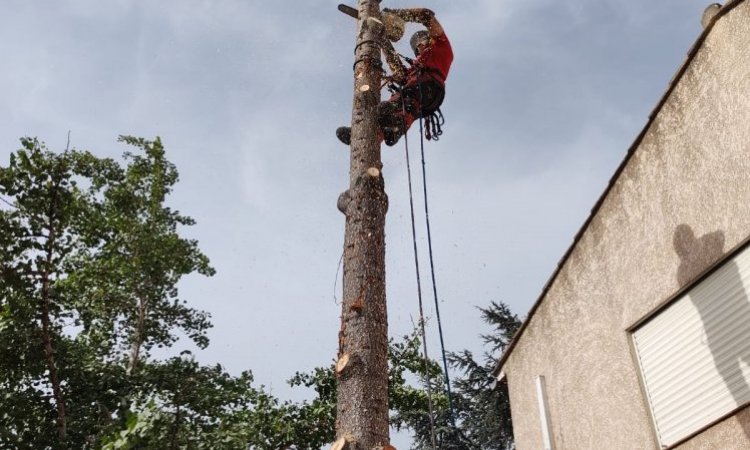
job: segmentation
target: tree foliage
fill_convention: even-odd
[[[83,189],[77,183],[91,171],[101,175],[113,168],[107,161],[97,161],[88,153],[68,152],[59,155],[49,152],[36,140],[24,139],[20,150],[11,155],[9,166],[0,169],[0,194],[6,207],[0,211],[0,268],[2,275],[0,282],[0,344],[0,384],[4,393],[0,407],[0,426],[3,440],[18,448],[65,448],[78,437],[70,424],[74,418],[90,416],[90,407],[73,405],[69,398],[86,383],[81,377],[88,372],[88,367],[78,363],[79,357],[86,352],[76,334],[67,331],[80,323],[81,314],[76,306],[79,300],[73,293],[60,287],[67,281],[69,269],[84,248],[100,243],[95,237],[96,188]]]
[[[492,301],[488,308],[479,308],[482,318],[493,330],[489,333],[480,335],[486,349],[480,361],[476,361],[471,351],[449,352],[448,359],[450,365],[462,374],[454,381],[456,413],[459,433],[452,435],[453,448],[466,448],[461,446],[469,443],[471,448],[491,450],[506,450],[514,448],[514,444],[507,386],[506,382],[497,382],[492,373],[496,363],[496,359],[505,349],[521,324],[517,316],[511,312],[506,304]]]
[[[490,332],[480,336],[485,348],[481,360],[477,361],[471,351],[447,352],[448,365],[459,375],[451,379],[451,401],[449,406],[444,371],[436,361],[430,361],[426,366],[418,349],[419,340],[415,333],[407,342],[411,345],[405,353],[400,345],[392,355],[392,373],[408,369],[420,379],[419,385],[395,389],[396,394],[403,388],[412,394],[405,396],[392,395],[393,425],[411,431],[414,437],[413,450],[432,449],[433,436],[438,448],[461,450],[508,450],[514,448],[508,393],[506,383],[498,383],[492,373],[497,357],[507,346],[521,323],[505,304],[493,301],[487,308],[478,308],[483,319],[491,328]],[[427,392],[433,392],[433,419],[431,422],[426,396]]]
[[[50,152],[36,139],[21,139],[22,148],[11,154],[8,166],[0,168],[0,306],[0,448],[97,448],[103,437],[127,425],[134,413],[130,408],[154,398],[161,414],[176,410],[193,429],[211,428],[182,407],[187,400],[168,396],[169,391],[185,393],[186,380],[201,380],[196,389],[206,389],[215,401],[228,402],[222,395],[231,392],[230,387],[246,385],[247,377],[240,377],[214,387],[223,373],[219,366],[211,372],[180,359],[161,362],[150,359],[151,348],[172,346],[183,333],[201,347],[207,346],[208,314],[188,307],[178,294],[177,283],[187,273],[214,274],[196,242],[180,237],[178,228],[194,224],[192,220],[165,206],[165,199],[178,179],[176,168],[166,160],[161,142],[122,136],[121,141],[136,147],[138,152],[125,154],[125,165],[81,151]]]

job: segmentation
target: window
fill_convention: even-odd
[[[633,331],[632,335],[644,385],[658,437],[661,445],[669,447],[750,402],[750,301],[747,296],[750,289],[750,246],[729,259],[709,275]]]

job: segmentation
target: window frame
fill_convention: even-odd
[[[654,440],[656,447],[665,450],[675,449],[723,421],[737,414],[750,406],[749,400],[697,429],[684,437],[667,446],[662,444],[660,439],[655,416],[652,408],[646,383],[645,376],[635,341],[635,332],[646,325],[671,306],[684,298],[690,291],[716,272],[731,260],[750,247],[750,235],[714,262],[709,265],[701,272],[649,312],[625,329],[629,344],[641,391],[644,407],[649,415]]]

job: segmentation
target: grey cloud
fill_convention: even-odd
[[[36,135],[60,150],[70,128],[74,144],[113,157],[125,149],[114,142],[117,134],[161,135],[182,176],[172,200],[175,207],[199,222],[185,233],[197,238],[219,271],[214,279],[191,278],[181,287],[189,301],[213,312],[212,346],[200,357],[227,364],[232,371],[253,368],[259,381],[273,386],[281,396],[294,395],[281,382],[295,371],[329,363],[335,352],[339,308],[333,301],[333,285],[343,240],[344,217],[335,208],[336,197],[348,184],[348,152],[333,136],[333,129],[350,121],[355,21],[335,11],[335,3],[278,1],[175,1],[149,2],[77,0],[32,2],[8,1],[0,19],[0,48],[5,70],[0,73],[0,164],[5,164],[20,135]],[[456,56],[447,87],[445,136],[427,147],[431,218],[448,349],[479,349],[477,334],[483,329],[474,307],[502,299],[521,315],[529,308],[685,55],[700,31],[699,19],[706,2],[675,0],[660,1],[441,0],[430,3],[451,37]],[[408,333],[417,310],[403,147],[383,148],[384,173],[391,202],[387,219],[388,281],[391,334]],[[418,170],[417,135],[411,132],[413,170]],[[383,7],[414,6],[414,2],[384,0]],[[425,250],[424,223],[419,222],[420,249]],[[430,327],[431,345],[435,348],[435,329]]]

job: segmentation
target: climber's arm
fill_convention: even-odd
[[[382,44],[382,49],[389,67],[392,73],[392,81],[398,84],[403,84],[406,78],[406,74],[407,70],[390,41],[385,40]]]
[[[444,34],[444,31],[441,25],[437,20],[433,11],[426,8],[417,8],[395,9],[384,8],[382,12],[394,14],[407,22],[421,23],[426,27],[431,37],[438,37]]]

